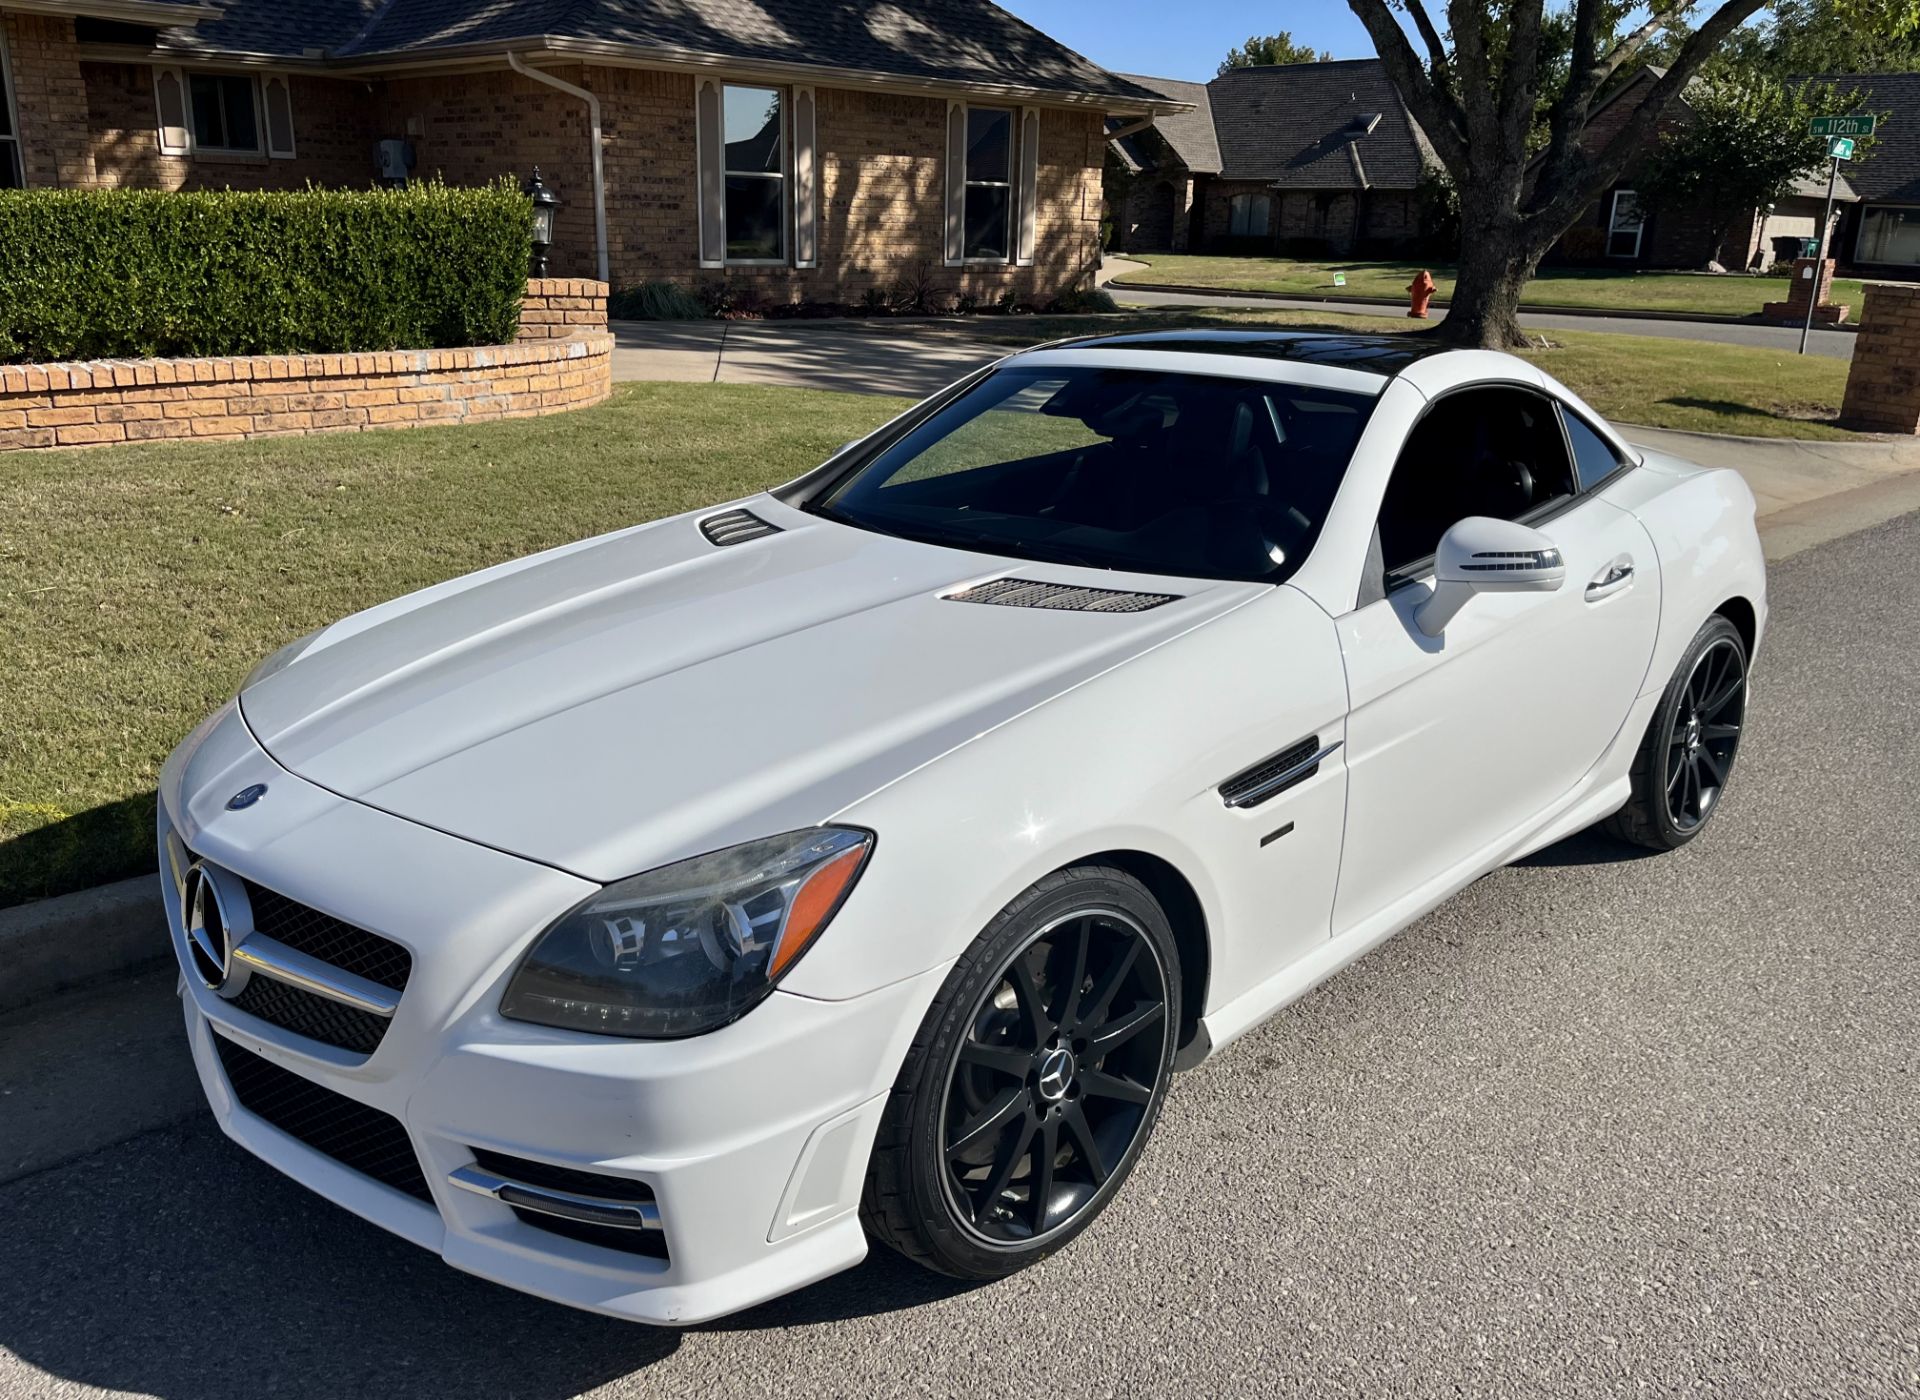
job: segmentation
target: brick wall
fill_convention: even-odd
[[[1830,297],[1836,262],[1831,258],[1823,260],[1801,258],[1793,261],[1786,302],[1765,302],[1761,314],[1765,320],[1792,325],[1806,325],[1809,302],[1813,302],[1813,323],[1834,326],[1844,324],[1850,308],[1844,304],[1832,304]]]
[[[545,331],[508,346],[344,354],[171,359],[0,366],[0,450],[174,439],[224,440],[493,420],[562,411],[602,401],[611,390],[612,337],[605,332],[605,283],[564,279],[531,280],[525,306]]]
[[[1867,284],[1861,328],[1856,340],[1842,407],[1841,424],[1854,429],[1912,435],[1920,432],[1920,285]]]
[[[611,271],[616,286],[663,278],[687,284],[727,277],[776,300],[857,301],[866,290],[912,280],[924,263],[942,288],[990,299],[1005,291],[1043,300],[1085,279],[1096,265],[1104,142],[1099,112],[1041,110],[1036,266],[944,268],[945,100],[826,88],[816,88],[819,268],[701,270],[698,266],[693,77],[689,74],[594,67],[554,68],[554,75],[595,91],[602,99]],[[467,186],[507,175],[523,180],[536,164],[562,199],[550,261],[553,272],[576,276],[595,272],[588,117],[585,103],[507,70],[363,82],[296,74],[291,83],[298,157],[166,156],[159,149],[151,67],[139,64],[78,62],[71,21],[7,14],[3,17],[13,44],[30,184],[257,189],[369,185],[375,178],[373,143],[386,137],[414,143],[418,174]]]
[[[537,278],[529,280],[523,304],[517,341],[541,340],[571,336],[606,329],[608,284],[590,279]]]
[[[87,99],[81,68],[77,60],[72,19],[0,11],[0,28],[4,29],[9,51],[26,184],[31,187],[68,187],[90,184],[92,173],[87,136]]]

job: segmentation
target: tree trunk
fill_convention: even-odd
[[[1435,329],[1436,337],[1460,345],[1500,351],[1528,345],[1518,322],[1520,297],[1545,251],[1529,249],[1510,209],[1474,217],[1463,199],[1461,254],[1457,278],[1445,319]]]

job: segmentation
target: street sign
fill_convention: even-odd
[[[1875,114],[1863,114],[1817,117],[1810,119],[1809,133],[1818,136],[1844,136],[1857,137],[1874,135],[1877,119]]]
[[[1829,137],[1828,155],[1836,161],[1851,160],[1854,154],[1855,144],[1854,138],[1841,136]]]

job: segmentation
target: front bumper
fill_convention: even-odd
[[[161,847],[173,832],[199,856],[408,947],[415,969],[384,1037],[370,1055],[348,1055],[250,1016],[203,984],[187,954],[176,887],[161,880],[179,957],[185,1022],[204,1091],[224,1132],[265,1161],[338,1204],[433,1251],[461,1270],[558,1302],[638,1321],[686,1325],[751,1306],[858,1263],[867,1250],[857,1214],[869,1152],[897,1067],[946,970],[942,967],[844,1002],[777,992],[742,1020],[711,1034],[674,1042],[638,1042],[553,1031],[500,1019],[499,994],[532,933],[592,888],[571,877],[326,794],[272,764],[231,710],[184,744],[161,778]],[[397,1121],[420,1167],[429,1201],[381,1182],[249,1110],[224,1066],[214,1038]],[[642,1183],[651,1190],[667,1258],[622,1252],[543,1228],[501,1201],[455,1183],[475,1167],[476,1151]],[[214,800],[258,781],[270,785],[259,805],[232,814]]]

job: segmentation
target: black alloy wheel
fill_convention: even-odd
[[[1695,838],[1721,808],[1745,729],[1748,688],[1748,653],[1742,634],[1725,615],[1715,614],[1704,623],[1684,653],[1655,710],[1629,772],[1633,794],[1623,808],[1603,823],[1605,830],[1624,840],[1658,850],[1673,850]]]
[[[1169,1032],[1166,979],[1142,927],[1121,912],[1105,909],[1077,910],[1043,929],[1015,955],[981,1001],[953,1059],[942,1117],[942,1151],[947,1189],[956,1214],[989,1246],[1026,1244],[1066,1225],[1093,1202],[1146,1123]]]
[[[1055,1251],[1088,1226],[1121,1187],[1151,1131],[1165,1095],[1180,1027],[1180,968],[1176,943],[1163,911],[1140,882],[1117,868],[1088,866],[1059,871],[1038,881],[997,916],[956,963],[922,1022],[883,1116],[870,1168],[863,1218],[873,1236],[932,1269],[981,1281],[1005,1276]]]
[[[1746,687],[1746,661],[1737,638],[1720,637],[1696,656],[1670,724],[1665,763],[1665,797],[1669,819],[1677,830],[1691,832],[1706,822],[1730,776],[1745,717]]]

